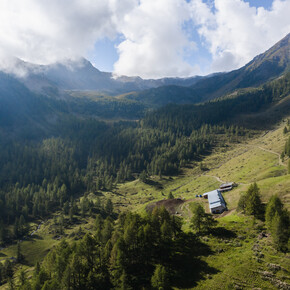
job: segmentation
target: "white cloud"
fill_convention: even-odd
[[[234,69],[243,66],[258,54],[262,53],[276,43],[290,31],[290,23],[289,19],[290,11],[290,0],[274,0],[271,10],[266,10],[262,7],[257,8],[250,7],[248,3],[241,0],[214,0],[214,9],[212,9],[200,0],[192,0],[190,4],[191,8],[192,17],[198,27],[199,34],[205,39],[213,59],[211,71],[225,71]]]
[[[8,69],[15,66],[15,57],[34,63],[46,64],[87,55],[97,41],[105,37],[113,39],[118,35],[122,35],[123,40],[117,47],[119,58],[114,67],[115,73],[125,75],[139,75],[146,78],[152,78],[168,76],[187,76],[197,74],[201,71],[194,61],[194,55],[198,54],[200,49],[206,48],[212,56],[211,70],[207,72],[230,70],[242,66],[256,55],[266,50],[290,31],[290,0],[274,0],[271,10],[260,8],[250,7],[248,3],[242,0],[95,0],[0,0],[0,69]],[[189,33],[197,29],[203,43],[197,45],[195,40]],[[188,30],[189,23],[196,24]]]
[[[187,3],[183,0],[141,0],[139,5],[127,14],[123,21],[119,25],[119,30],[124,36],[124,41],[118,45],[119,59],[114,66],[116,74],[123,75],[138,75],[145,78],[155,78],[167,76],[186,76],[191,75],[197,72],[197,68],[185,62],[183,57],[187,50],[195,49],[194,43],[188,39],[182,27],[185,21],[189,20],[190,16]]]
[[[24,0],[0,0],[0,66],[9,66],[8,57],[17,57],[30,62],[45,64],[69,58],[73,58],[85,55],[88,50],[93,49],[95,41],[104,37],[109,37],[113,38],[117,32],[117,20],[129,9],[135,4],[136,0],[122,0],[123,5],[121,10],[120,8],[121,0],[109,0],[105,1],[85,0]]]

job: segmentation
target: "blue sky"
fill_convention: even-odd
[[[290,32],[290,0],[130,0],[71,0],[68,6],[67,0],[52,0],[48,1],[30,0],[0,0],[0,69],[8,71],[13,69],[16,57],[28,62],[39,64],[68,63],[67,59],[77,61],[82,57],[87,57],[99,70],[112,72],[116,75],[139,76],[144,78],[185,77],[196,75],[204,75],[215,72],[232,70],[243,66],[258,54],[262,53],[276,43]]]
[[[88,57],[93,63],[96,67],[102,71],[105,71],[112,72],[114,63],[118,60],[118,55],[116,47],[121,43],[120,37],[115,38],[117,39],[111,40],[109,38],[105,38],[100,40],[95,43],[93,51],[89,53]]]
[[[255,7],[259,7],[261,6],[265,8],[266,9],[270,9],[272,4],[273,0],[251,0],[249,1],[245,1],[247,2],[251,5],[249,6]]]

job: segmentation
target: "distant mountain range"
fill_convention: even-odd
[[[27,86],[30,90],[48,95],[52,95],[59,94],[63,91],[69,91],[73,90],[84,91],[95,91],[100,94],[111,95],[115,95],[152,88],[156,88],[162,86],[170,85],[191,86],[204,77],[198,76],[187,78],[173,78],[151,79],[145,80],[139,77],[125,77],[127,76],[116,77],[111,73],[100,71],[96,68],[87,60],[84,58],[72,61],[67,61],[63,63],[57,63],[49,65],[36,65],[25,62],[18,59],[16,62],[16,68],[22,72],[25,72],[24,76],[17,76],[17,74],[11,74],[21,82]]]
[[[64,113],[72,114],[76,116],[119,119],[139,119],[147,108],[161,107],[169,103],[178,104],[193,104],[209,100],[229,94],[239,89],[259,86],[281,76],[290,70],[289,60],[290,56],[290,33],[288,35],[264,53],[256,57],[242,68],[226,73],[220,73],[203,77],[181,78],[167,78],[155,80],[144,80],[139,77],[124,77],[114,78],[111,73],[102,72],[97,69],[88,61],[84,59],[45,66],[31,64],[18,60],[16,64],[16,69],[26,72],[25,76],[21,76],[0,72],[0,131],[13,134],[14,130],[25,135],[30,134],[22,130],[27,124],[34,124],[36,129],[42,130],[45,126],[45,132],[50,125],[54,123],[58,116]]]
[[[163,105],[167,103],[193,103],[205,100],[216,98],[231,92],[235,89],[256,86],[277,77],[290,68],[289,64],[290,44],[289,46],[290,34],[288,35],[271,48],[264,53],[256,57],[249,63],[240,69],[225,73],[219,73],[203,77],[199,76],[187,78],[171,78],[153,79],[145,80],[139,77],[128,77],[124,76],[115,78],[112,73],[102,72],[93,66],[88,60],[84,59],[49,65],[36,65],[17,60],[17,69],[26,72],[25,77],[20,77],[16,75],[11,75],[26,86],[31,91],[50,96],[63,96],[65,91],[95,91],[101,94],[114,96],[129,93],[125,98],[132,99],[152,105]]]

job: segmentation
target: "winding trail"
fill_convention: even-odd
[[[281,167],[282,166],[286,167],[281,158],[281,154],[277,152],[273,151],[269,149],[264,148],[258,145],[244,144],[238,144],[241,146],[255,148],[257,148],[266,152],[276,155],[278,158],[278,163]],[[215,175],[203,174],[199,175],[201,176],[205,176],[215,178],[218,182],[223,183],[227,183],[224,181],[219,177]],[[172,192],[173,192],[186,185],[192,182],[192,179],[188,181],[173,189],[172,188]],[[210,169],[209,171],[214,170],[212,169],[217,169],[228,162],[228,160],[225,160],[227,161],[221,163],[216,167]],[[269,133],[276,130],[269,130],[271,131],[266,131],[262,137],[263,137]],[[249,183],[243,183],[239,182],[240,185],[246,185]],[[240,155],[244,153],[244,152],[241,153],[237,155]]]
[[[189,203],[195,200],[193,199],[188,199],[190,200],[186,200],[185,203],[183,203],[180,207],[180,211],[183,212],[185,211],[183,210],[186,210],[188,214],[189,219],[190,218],[192,217],[192,213],[190,209],[189,208]]]
[[[278,164],[282,166],[286,166],[283,162],[281,158],[281,154],[277,152],[273,151],[269,149],[267,149],[257,145],[243,144],[242,146],[252,147],[253,148],[257,148],[264,151],[275,155],[278,156]]]
[[[41,225],[45,222],[43,220],[37,227],[37,229],[33,231],[30,235],[31,236],[35,235],[40,229]]]
[[[216,179],[218,182],[222,183],[226,183],[226,182],[222,180],[217,176],[213,175],[209,175],[205,174],[203,176],[211,177]]]
[[[264,148],[260,146],[256,145],[243,144],[242,146],[245,146],[253,148],[257,148],[264,151],[275,155],[278,156],[278,164],[282,166],[286,166],[283,162],[281,158],[281,155],[278,153],[269,149]],[[213,175],[203,174],[203,176],[206,176],[214,178],[219,182],[221,183],[225,183],[226,182],[222,180],[217,176]],[[245,185],[245,183],[240,183],[238,184]],[[217,168],[213,168],[209,170],[216,169]],[[219,167],[226,163],[226,162],[222,164]],[[269,133],[268,131],[265,135],[268,133]]]
[[[271,150],[263,148],[263,147],[258,146],[256,147],[267,152],[274,154],[278,156],[279,165],[286,166],[282,161],[281,156],[280,154]]]
[[[186,182],[175,188],[170,191],[174,192],[180,188],[192,182],[193,179],[189,180],[191,181]]]

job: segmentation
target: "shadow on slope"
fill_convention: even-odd
[[[200,280],[206,279],[205,275],[210,274],[217,274],[218,270],[214,268],[209,266],[206,262],[200,259],[201,256],[207,256],[213,254],[212,250],[207,245],[203,243],[192,233],[183,234],[175,243],[175,253],[172,258],[171,268],[173,281],[172,282],[172,286],[179,288],[191,288],[197,285],[197,282]]]

